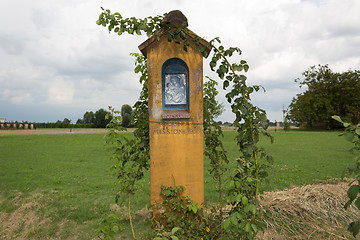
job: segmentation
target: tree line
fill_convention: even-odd
[[[106,128],[107,124],[111,121],[111,117],[107,117],[110,112],[102,108],[94,112],[92,111],[87,111],[83,116],[83,118],[79,118],[75,123],[71,123],[71,120],[65,117],[64,120],[59,120],[55,122],[41,123],[35,123],[35,128]],[[122,126],[127,127],[133,127],[136,125],[132,120],[132,107],[127,104],[123,104],[121,110]]]
[[[309,69],[302,73],[304,79],[297,78],[295,81],[299,83],[301,87],[306,86],[307,90],[293,98],[287,113],[287,119],[291,120],[298,123],[301,126],[309,128],[323,128],[330,129],[342,126],[331,117],[334,115],[340,116],[345,121],[355,124],[360,123],[360,71],[356,70],[351,70],[341,73],[334,72],[326,65],[319,65],[317,66],[311,66]]]

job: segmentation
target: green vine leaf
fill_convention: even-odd
[[[359,137],[360,135],[360,129],[356,129],[355,132]]]
[[[178,227],[174,227],[171,232],[173,234],[174,234],[182,228]]]
[[[360,197],[358,197],[356,201],[354,203],[356,207],[360,210]]]
[[[348,189],[347,194],[351,202],[356,198],[359,192],[359,186],[357,185],[353,185]]]
[[[348,227],[348,231],[350,231],[353,235],[355,238],[359,232],[360,228],[360,222],[351,222]]]
[[[226,90],[226,89],[229,85],[230,84],[228,80],[225,80],[223,83],[223,89]]]

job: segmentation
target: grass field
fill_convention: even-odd
[[[94,232],[102,216],[113,212],[115,191],[114,186],[115,179],[109,169],[111,165],[110,154],[105,150],[103,133],[92,133],[78,134],[14,135],[0,136],[0,239],[26,238],[31,239],[41,239],[45,238],[54,239],[90,239],[94,237]],[[272,182],[267,183],[262,186],[262,191],[280,190],[293,185],[300,185],[328,179],[341,177],[343,169],[352,162],[353,157],[347,150],[352,146],[342,138],[337,136],[339,132],[314,132],[292,131],[288,132],[278,131],[272,133],[275,137],[275,143],[271,145],[267,139],[262,139],[260,145],[264,146],[273,156],[275,161],[271,175]],[[133,201],[133,212],[145,207],[150,201],[149,172],[146,176],[138,185],[139,191]],[[233,139],[236,133],[232,131],[226,131],[223,140],[232,160],[239,157],[236,145]],[[214,180],[209,176],[205,176],[205,202],[215,202],[218,196],[214,186]],[[141,223],[141,215],[137,223],[141,228],[148,227],[148,223]]]

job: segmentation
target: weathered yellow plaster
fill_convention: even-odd
[[[148,64],[148,86],[149,92],[150,150],[151,193],[151,204],[163,202],[160,193],[161,189],[161,185],[172,186],[185,186],[184,196],[190,196],[196,203],[203,204],[204,198],[203,167],[203,128],[202,124],[203,120],[203,58],[201,53],[197,51],[196,45],[190,40],[190,45],[187,52],[183,49],[183,44],[177,44],[173,42],[168,42],[167,38],[167,34],[163,34],[158,41],[154,41],[147,45],[142,51],[146,53]],[[161,69],[164,62],[171,58],[180,58],[186,63],[189,69],[189,107],[190,119],[163,119]]]

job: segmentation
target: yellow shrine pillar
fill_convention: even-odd
[[[168,186],[185,186],[184,195],[190,197],[199,204],[203,204],[204,198],[203,166],[203,57],[192,39],[197,36],[189,30],[187,35],[190,45],[185,52],[183,43],[168,42],[168,32],[162,29],[158,33],[158,38],[153,36],[140,45],[139,49],[147,57],[148,79],[148,88],[149,96],[148,100],[149,110],[150,151],[151,199],[152,204],[161,203],[163,199],[160,194],[162,185]],[[164,20],[172,25],[179,26],[188,21],[180,11],[176,10],[169,13]],[[201,39],[200,44],[205,47],[207,42]]]

